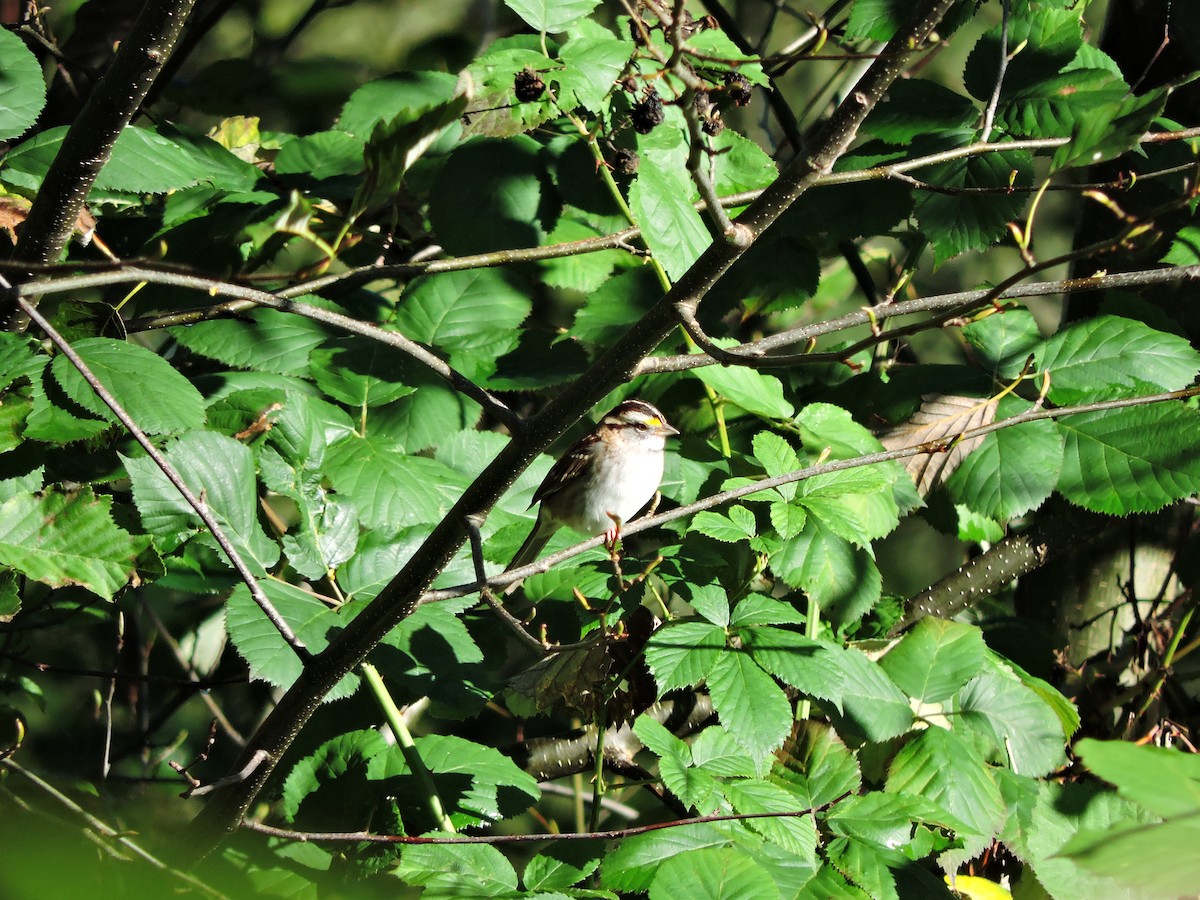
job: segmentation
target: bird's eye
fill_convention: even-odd
[[[648,427],[646,423],[642,422],[633,423],[635,428],[640,431],[645,431]]]

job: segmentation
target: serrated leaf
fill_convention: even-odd
[[[736,627],[759,625],[800,624],[804,622],[803,616],[791,604],[759,594],[750,594],[739,601],[732,614],[730,624]]]
[[[132,536],[117,526],[111,516],[111,497],[95,497],[89,487],[73,493],[18,494],[0,504],[0,564],[15,570],[28,578],[56,587],[79,585],[111,602],[116,592],[126,584],[135,570],[135,559],[148,547],[148,538]]]
[[[726,833],[711,824],[702,823],[677,827],[626,838],[613,850],[606,855],[602,863],[601,885],[609,890],[632,892],[643,892],[648,889],[659,867],[668,860],[697,849],[724,845],[729,841]]]
[[[985,436],[977,448],[967,456],[946,482],[950,497],[981,516],[1002,521],[1013,519],[1039,507],[1058,483],[1063,457],[1063,437],[1058,427],[1050,421],[1034,421],[997,431]],[[1032,403],[1009,395],[1001,400],[997,417],[1005,419],[1031,409]]]
[[[1014,379],[1021,373],[1026,361],[1041,347],[1043,340],[1039,326],[1031,313],[1023,306],[988,315],[968,324],[962,328],[963,336],[976,351],[982,364],[989,369],[995,379]]]
[[[226,603],[226,627],[232,642],[249,667],[252,679],[266,682],[276,687],[289,688],[303,671],[303,663],[254,601],[245,585],[238,585]],[[330,632],[343,628],[346,622],[325,603],[313,594],[292,585],[272,579],[263,579],[259,585],[275,609],[312,654],[320,653],[328,645]],[[351,673],[343,677],[322,701],[329,702],[354,694],[359,682],[359,675]]]
[[[685,172],[674,164],[673,158],[661,153],[644,153],[641,158],[637,178],[629,190],[629,203],[644,238],[655,256],[672,280],[678,280],[711,244],[712,239],[699,213],[692,204],[695,191]]]
[[[868,549],[856,546],[836,533],[821,519],[810,516],[802,531],[794,538],[784,541],[779,551],[771,557],[771,566],[777,575],[789,584],[802,589],[821,605],[822,616],[838,626],[853,622],[865,615],[879,599],[882,589],[882,577]]]
[[[794,407],[784,396],[782,384],[778,378],[749,367],[739,366],[708,366],[691,370],[692,374],[723,397],[748,412],[770,419],[788,419],[794,414]]]
[[[331,341],[312,351],[309,357],[310,372],[315,382],[326,395],[355,409],[382,406],[415,392],[416,388],[399,381],[396,376],[403,354],[395,348],[362,337],[352,336]]]
[[[958,717],[956,722],[985,735],[993,746],[997,760],[1007,764],[1018,774],[1041,777],[1066,764],[1065,747],[1066,736],[1056,713],[1042,698],[1016,680],[993,671],[982,673],[965,686],[958,698]]]
[[[725,796],[736,812],[745,814],[764,813],[798,813],[795,797],[780,785],[762,779],[740,779],[727,782],[722,786]],[[815,821],[812,816],[782,816],[778,818],[751,819],[746,821],[750,829],[807,861],[816,863],[817,834]]]
[[[406,846],[394,874],[405,883],[425,888],[424,894],[432,897],[467,896],[482,898],[509,896],[517,891],[518,882],[515,870],[497,848],[484,844],[442,845],[424,844]]]
[[[600,0],[505,0],[505,5],[511,9],[535,30],[540,32],[557,33],[564,31],[572,24],[590,13]]]
[[[622,72],[630,57],[633,48],[628,42],[619,39],[604,27],[590,20],[581,20],[573,30],[571,37],[560,49],[559,56],[566,69],[555,73],[560,89],[560,95],[573,100],[574,104],[596,113],[601,112],[601,104]]]
[[[334,445],[326,455],[325,473],[338,493],[347,496],[357,508],[362,526],[390,533],[405,525],[430,524],[440,521],[468,484],[462,476],[433,459],[407,455],[394,449],[391,441],[372,437],[362,438],[355,436]]]
[[[541,796],[536,779],[522,770],[509,758],[497,750],[457,736],[436,734],[418,737],[414,742],[416,751],[429,772],[456,826],[471,827],[495,822],[507,815],[524,810]],[[414,781],[407,759],[402,753],[393,752],[372,758],[368,771],[371,778],[379,780],[410,776],[406,781]],[[393,789],[405,794],[402,785]]]
[[[108,338],[97,337],[76,341],[73,347],[99,381],[147,434],[171,434],[199,428],[205,423],[204,399],[193,385],[164,359],[144,347]],[[116,421],[115,415],[65,356],[57,356],[51,364],[51,373],[69,397],[85,409],[110,421]]]
[[[982,633],[975,627],[927,616],[882,657],[879,665],[905,693],[926,703],[937,703],[950,697],[982,671],[987,655]]]
[[[1058,405],[1068,405],[1149,393],[1148,385],[1167,391],[1179,390],[1191,384],[1200,368],[1200,355],[1185,338],[1155,330],[1138,321],[1116,316],[1102,315],[1072,325],[1047,339],[1037,358],[1038,370],[1050,372],[1049,398]]]
[[[1065,438],[1063,465],[1058,488],[1069,501],[1096,512],[1124,515],[1134,512],[1150,512],[1200,491],[1200,455],[1194,451],[1200,440],[1200,414],[1175,403],[1161,403],[1152,405],[1080,414],[1059,419],[1058,425]]]
[[[796,471],[801,468],[798,455],[789,443],[779,435],[768,431],[762,431],[755,435],[752,442],[755,457],[763,467],[768,477],[774,478]],[[795,495],[797,488],[795,484],[786,484],[777,489],[784,500],[791,500]]]
[[[164,454],[193,494],[204,501],[245,562],[262,575],[279,560],[279,546],[264,533],[257,517],[257,489],[253,456],[246,446],[230,438],[210,432],[189,432],[166,446]],[[198,515],[153,461],[147,457],[121,457],[133,485],[134,500],[143,526],[156,540],[156,545],[165,552],[170,552],[186,539],[205,528]]]
[[[689,852],[667,860],[658,870],[648,892],[649,900],[676,900],[685,885],[689,897],[699,900],[777,900],[780,892],[750,855],[735,847],[713,847]]]
[[[194,352],[234,367],[286,375],[307,374],[309,353],[329,337],[326,329],[314,321],[292,314],[270,309],[254,309],[235,320],[214,320],[171,329],[171,333],[181,344]]]
[[[714,706],[723,725],[753,757],[762,758],[779,747],[791,730],[792,716],[791,707],[784,693],[770,676],[757,665],[748,653],[731,651],[722,653],[706,679]]]
[[[938,452],[918,454],[905,460],[904,465],[917,486],[919,494],[925,496],[947,479],[962,462],[983,441],[982,436],[958,441],[958,436],[971,429],[991,424],[996,414],[998,400],[942,394],[924,396],[921,407],[908,422],[890,429],[879,438],[885,449],[897,449],[925,444],[940,448]]]
[[[360,141],[365,141],[379,122],[395,120],[399,116],[406,114],[414,119],[418,111],[428,106],[431,101],[447,102],[453,97],[458,80],[454,75],[445,72],[425,71],[421,72],[399,72],[364,84],[357,88],[344,105],[334,128],[356,136]]]
[[[877,466],[851,469],[815,475],[799,484],[795,502],[806,509],[834,534],[863,548],[868,547],[871,541],[889,534],[899,525],[899,508],[891,487],[894,470]]]
[[[363,170],[363,143],[344,131],[325,131],[291,139],[282,146],[274,161],[275,173],[282,175],[306,175],[317,180],[346,175],[356,175]]]
[[[394,320],[395,327],[407,337],[435,348],[448,357],[451,365],[473,380],[484,380],[494,372],[496,359],[516,347],[520,324],[530,315],[531,303],[526,295],[512,287],[495,269],[475,269],[447,273],[415,280],[401,297]]]
[[[975,833],[958,835],[963,839],[963,849],[953,852],[954,858],[970,859],[987,846],[1002,824],[1006,809],[998,784],[984,761],[969,744],[951,732],[938,727],[929,727],[902,748],[889,767],[886,792],[920,796],[938,804],[967,825]]]
[[[705,622],[683,622],[666,624],[654,633],[647,643],[645,651],[646,661],[659,687],[660,694],[671,690],[692,686],[706,679],[724,651],[726,642],[724,628]]]
[[[810,696],[829,701],[841,711],[843,693],[842,648],[792,631],[768,627],[750,627],[741,632],[743,643],[755,661],[787,684]]]
[[[1027,201],[1027,195],[1020,191],[970,192],[975,188],[1003,189],[1013,184],[1025,186],[1031,182],[1033,171],[1031,156],[1025,151],[1008,151],[952,161],[923,171],[923,179],[938,187],[950,189],[949,193],[928,192],[918,193],[914,209],[921,228],[933,244],[936,263],[940,264],[966,251],[985,249],[1005,235],[1008,223],[1019,216]]]
[[[841,797],[857,792],[861,786],[861,776],[857,760],[830,725],[809,720],[798,724],[794,737],[780,753],[770,776],[772,780],[785,786],[802,808],[818,808],[831,803]]]
[[[0,35],[0,140],[10,140],[18,137],[35,123],[45,103],[46,93],[45,79],[39,61],[16,33],[5,30]]]
[[[582,842],[552,842],[528,861],[522,874],[522,881],[527,891],[543,892],[567,889],[583,880],[597,869],[603,856],[601,843]]]
[[[688,530],[696,531],[726,543],[734,543],[752,538],[758,533],[752,512],[741,506],[731,507],[728,516],[709,511],[701,511],[693,519]]]

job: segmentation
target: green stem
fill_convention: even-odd
[[[818,636],[820,620],[820,604],[810,593],[807,598],[808,602],[805,623],[805,636],[815,640]],[[796,719],[800,721],[805,721],[809,719],[811,714],[811,702],[808,698],[804,698],[797,707]]]
[[[1169,644],[1159,667],[1159,672],[1152,688],[1147,694],[1137,713],[1136,718],[1139,718],[1146,713],[1154,699],[1158,696],[1165,682],[1173,663],[1177,658],[1177,652],[1181,640],[1189,625],[1195,610],[1195,605],[1185,612]]]
[[[360,669],[367,683],[384,713],[390,727],[410,769],[425,792],[428,809],[442,831],[449,833],[457,833],[445,809],[431,774],[418,753],[401,711],[395,703],[376,668],[371,664],[365,661],[360,664]]]

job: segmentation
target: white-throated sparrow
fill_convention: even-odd
[[[564,525],[586,536],[604,534],[608,542],[616,539],[621,524],[633,516],[652,499],[662,479],[666,438],[679,433],[654,406],[641,400],[631,399],[622,402],[606,415],[594,429],[571,447],[552,468],[535,493],[531,504],[541,502],[535,527],[507,568],[512,569],[532,561],[555,532]]]

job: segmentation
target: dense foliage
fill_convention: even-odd
[[[99,66],[77,64],[89,3],[0,32],[0,226],[9,236],[0,353],[0,874],[14,898],[85,888],[246,896],[361,896],[419,886],[422,896],[931,898],[1002,882],[1021,898],[1167,896],[1195,889],[1200,801],[1192,512],[1200,487],[1197,324],[1185,301],[1200,270],[1196,208],[1200,105],[1173,81],[1126,71],[1100,47],[1098,14],[1085,0],[858,0],[773,7],[506,0],[484,32],[427,3],[430,38],[368,72],[380,29],[370,6],[297,11],[293,22],[238,18],[231,4],[191,5],[154,0]],[[503,572],[533,523],[527,504],[563,442],[631,395],[655,403],[675,426],[658,505],[611,546],[560,532],[539,564]]]

